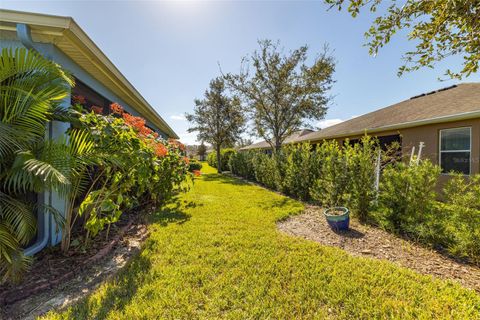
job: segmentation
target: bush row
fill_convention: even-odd
[[[444,187],[440,195],[435,192],[441,169],[426,159],[410,165],[396,157],[399,145],[394,145],[387,150],[382,150],[376,140],[365,136],[360,143],[340,145],[334,141],[318,145],[302,144],[284,147],[280,152],[270,155],[257,151],[233,153],[228,164],[232,173],[257,182],[267,187],[304,201],[312,201],[324,207],[345,206],[362,221],[374,224],[387,230],[446,251],[458,257],[467,258],[473,262],[480,263],[480,175],[467,179],[462,176],[454,175]],[[382,170],[377,182],[377,163]]]
[[[220,154],[221,158],[221,170],[224,171],[228,171],[229,169],[229,162],[232,155],[236,153],[236,150],[232,148],[224,148],[226,149],[222,149]],[[214,151],[210,153],[209,153],[207,157],[207,163],[212,167],[217,168],[218,164],[216,152]]]

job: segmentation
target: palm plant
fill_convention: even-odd
[[[31,259],[23,255],[22,248],[30,242],[36,231],[35,210],[45,210],[56,213],[53,208],[38,207],[35,202],[27,200],[29,194],[54,190],[67,194],[70,183],[69,178],[72,174],[72,166],[77,155],[89,148],[86,134],[71,134],[69,143],[65,137],[57,141],[46,139],[47,123],[59,116],[64,117],[65,113],[59,112],[59,103],[68,96],[73,80],[60,66],[44,58],[38,53],[24,49],[3,49],[0,56],[0,137],[0,209],[0,270],[3,280],[18,280],[23,271],[27,268]]]

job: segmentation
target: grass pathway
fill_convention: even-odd
[[[258,187],[247,184],[235,179],[216,174],[207,166],[204,171],[211,172],[196,180],[193,190],[180,196],[177,202],[163,211],[154,214],[150,228],[151,234],[141,253],[116,279],[105,284],[85,300],[61,313],[50,313],[46,319],[72,318],[77,319],[267,319],[371,319],[378,318],[419,319],[452,318],[463,319],[480,319],[480,296],[455,284],[432,279],[383,261],[351,257],[340,249],[323,247],[315,243],[281,234],[276,228],[276,221],[303,210],[302,204]]]

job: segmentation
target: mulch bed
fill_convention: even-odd
[[[278,228],[282,231],[295,236],[299,236],[329,246],[339,247],[353,255],[388,260],[397,264],[414,270],[422,274],[431,275],[439,278],[457,281],[464,286],[480,292],[480,268],[476,266],[452,259],[440,253],[409,241],[405,240],[380,229],[362,224],[354,220],[350,220],[350,231],[333,231],[327,224],[321,208],[309,205],[304,213],[278,223]]]
[[[129,257],[138,251],[142,241],[147,237],[147,229],[141,216],[137,214],[125,214],[116,224],[111,227],[108,240],[104,231],[97,236],[86,250],[81,246],[73,247],[67,254],[63,254],[58,246],[54,248],[44,250],[35,256],[35,261],[19,285],[5,284],[0,286],[0,319],[17,319],[32,318],[36,315],[41,314],[51,308],[63,307],[84,296],[107,277],[117,272],[127,262]]]

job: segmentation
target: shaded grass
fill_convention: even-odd
[[[150,227],[151,235],[145,244],[143,250],[115,280],[106,283],[86,299],[62,313],[51,312],[45,319],[217,319],[221,318],[236,319],[372,319],[377,318],[416,319],[453,318],[462,319],[480,319],[480,296],[453,283],[437,280],[394,265],[388,262],[350,256],[340,249],[321,246],[313,242],[287,236],[277,231],[275,221],[304,210],[301,203],[230,177],[215,174],[213,169],[204,164],[202,171],[209,173],[196,180],[194,188],[164,210],[153,215]]]

